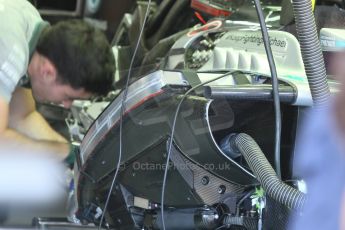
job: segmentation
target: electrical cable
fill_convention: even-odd
[[[255,191],[256,190],[252,190],[250,191],[242,197],[236,205],[237,206],[236,209],[236,215],[239,215],[240,207],[240,206],[244,201],[245,200],[252,195]]]
[[[238,73],[248,73],[244,71],[230,71],[220,76],[215,78],[199,84],[191,88],[183,95],[178,104],[176,108],[173,120],[170,136],[167,155],[166,164],[164,164],[168,167],[165,167],[163,180],[161,194],[161,212],[162,224],[163,230],[167,229],[166,228],[165,225],[164,210],[164,206],[165,190],[167,178],[168,168],[170,158],[172,150],[173,139],[175,131],[176,123],[180,108],[183,102],[188,95],[196,89],[210,83],[230,75]]]
[[[263,40],[264,45],[270,69],[272,79],[273,97],[274,106],[275,112],[275,129],[276,127],[275,136],[274,159],[275,165],[275,169],[279,179],[281,179],[280,151],[281,135],[281,111],[280,106],[279,89],[277,72],[270,43],[268,32],[263,13],[261,6],[260,0],[254,0],[255,7],[257,12],[261,29]]]
[[[142,36],[149,13],[151,4],[151,0],[148,0],[147,8],[145,14],[143,22],[138,38],[134,52],[131,60],[127,77],[126,84],[124,89],[121,103],[121,107],[119,125],[119,152],[118,159],[116,167],[116,169],[107,197],[103,210],[98,228],[98,230],[100,230],[102,225],[105,213],[108,206],[111,194],[114,187],[117,176],[120,168],[123,149],[122,148],[122,134],[123,118],[125,111],[125,105],[127,97],[130,79],[133,66],[135,57],[137,53]]]

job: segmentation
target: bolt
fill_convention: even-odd
[[[209,183],[209,177],[208,176],[204,176],[201,180],[201,183],[204,185],[208,185]]]
[[[226,187],[224,185],[220,185],[218,189],[218,193],[220,194],[224,194],[226,190]]]

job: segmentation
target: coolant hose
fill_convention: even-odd
[[[330,96],[330,91],[328,85],[326,74],[325,66],[320,44],[318,37],[315,23],[315,19],[312,10],[312,4],[310,0],[293,0],[293,9],[296,23],[296,27],[301,49],[302,57],[304,63],[305,69],[309,84],[314,105],[318,106],[325,104],[328,100]]]
[[[241,133],[239,134],[232,135],[232,139],[230,141],[230,146],[233,151],[239,151],[244,157],[246,161],[263,188],[266,194],[278,202],[286,206],[291,209],[300,210],[305,202],[306,198],[305,194],[290,186],[281,181],[278,177],[271,165],[258,145],[253,138],[246,134]]]

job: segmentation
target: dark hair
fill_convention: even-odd
[[[89,92],[100,95],[105,95],[110,91],[114,80],[115,62],[111,48],[104,34],[99,30],[81,20],[69,20],[67,21],[62,21],[54,25],[44,29],[39,39],[36,49],[37,52],[46,57],[54,64],[57,69],[58,75],[58,80],[63,84],[68,84],[73,88],[78,89],[83,88]]]

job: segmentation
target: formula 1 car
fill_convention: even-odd
[[[256,18],[255,8],[246,1],[194,0],[193,1],[158,1],[151,5],[146,2],[139,2],[134,14],[125,14],[113,42],[113,48],[117,63],[115,91],[107,98],[94,102],[79,102],[74,104],[69,122],[74,140],[82,140],[75,167],[75,203],[72,213],[74,221],[82,224],[91,223],[110,229],[286,229],[290,214],[300,212],[307,196],[303,188],[303,180],[293,173],[296,137],[306,110],[314,104],[323,103],[329,95],[328,84],[333,92],[338,84],[320,73],[315,66],[324,65],[313,62],[323,57],[312,55],[313,63],[312,68],[305,48],[310,42],[317,43],[317,36],[313,39],[294,36],[287,28],[294,25],[294,15],[299,34],[307,33],[316,34],[316,27],[306,28],[302,24],[315,25],[306,15],[300,16],[302,11],[311,13],[311,6],[306,0],[293,6],[295,14],[287,15],[282,14],[290,4],[273,1],[263,1],[263,10],[269,31],[269,41],[277,70],[281,120],[281,141],[276,152],[277,121],[275,115],[272,68],[268,59],[261,27]],[[145,28],[144,35],[138,43],[138,53],[135,57],[133,66],[129,69],[138,32],[141,27]],[[152,7],[146,23],[145,13],[148,7]],[[131,75],[127,89],[126,75]]]

